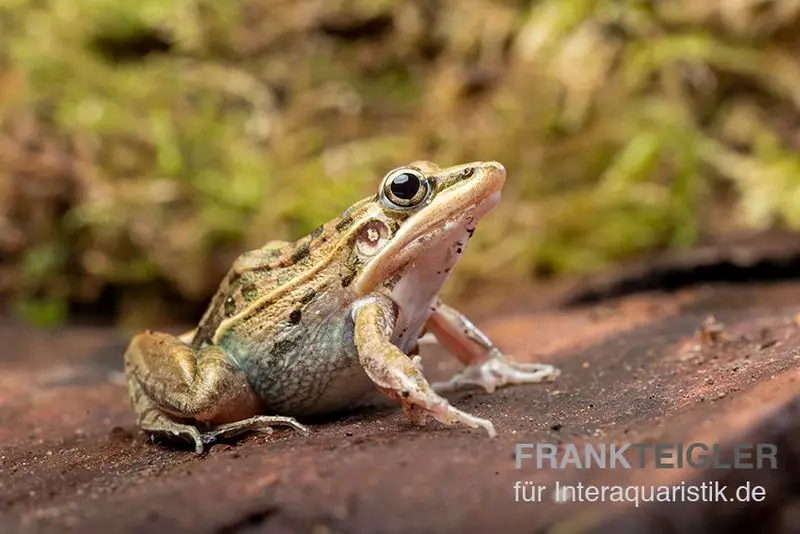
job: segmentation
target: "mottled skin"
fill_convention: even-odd
[[[429,162],[417,162],[386,174],[378,195],[359,201],[334,220],[294,243],[273,242],[238,257],[195,330],[181,336],[147,331],[133,338],[125,355],[126,376],[134,409],[142,430],[190,439],[199,453],[206,444],[250,430],[270,431],[273,426],[284,425],[308,431],[293,418],[341,410],[374,387],[400,402],[408,418],[422,426],[430,416],[446,424],[461,423],[496,434],[492,423],[456,409],[438,393],[476,384],[490,392],[501,385],[543,382],[558,377],[558,370],[548,364],[522,364],[502,355],[490,340],[457,311],[442,303],[437,294],[465,249],[479,219],[497,203],[507,173],[497,162],[478,162],[442,169]],[[427,331],[467,366],[448,382],[430,385],[423,375],[417,352],[419,338]],[[392,184],[407,181],[404,196],[416,192],[413,199],[395,195]]]

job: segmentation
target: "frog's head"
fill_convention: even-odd
[[[379,191],[362,215],[355,239],[355,255],[358,265],[353,287],[359,295],[365,295],[381,285],[395,281],[410,268],[423,266],[431,276],[438,275],[443,280],[460,258],[479,219],[496,205],[506,178],[506,172],[502,164],[495,162],[475,162],[441,169],[433,163],[420,161],[390,171],[382,180]]]

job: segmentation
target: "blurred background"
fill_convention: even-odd
[[[512,284],[592,273],[643,254],[682,248],[750,230],[800,227],[800,55],[800,0],[673,0],[668,2],[621,0],[264,0],[216,1],[5,0],[0,10],[0,298],[9,312],[41,326],[55,326],[83,310],[98,310],[118,324],[137,325],[199,314],[237,254],[271,239],[297,239],[375,189],[388,168],[425,158],[444,166],[483,158],[502,161],[510,172],[502,203],[482,224],[447,290],[454,299]]]

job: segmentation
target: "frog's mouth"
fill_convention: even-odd
[[[409,218],[386,246],[364,268],[356,280],[354,287],[357,294],[361,296],[368,294],[383,282],[390,279],[407,267],[411,265],[442,237],[452,232],[463,231],[471,235],[480,219],[499,202],[502,188],[506,179],[506,172],[502,164],[495,162],[475,164],[475,173],[470,179],[452,186],[436,195],[429,205]]]

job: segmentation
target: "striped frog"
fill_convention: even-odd
[[[342,410],[373,388],[400,402],[408,419],[423,426],[429,417],[446,424],[460,423],[496,435],[493,423],[453,407],[441,394],[474,385],[491,392],[507,384],[537,383],[556,379],[560,372],[550,364],[520,363],[506,356],[477,327],[438,297],[441,289],[464,252],[480,218],[497,205],[507,174],[498,162],[474,162],[443,169],[430,162],[417,162],[388,172],[375,195],[355,203],[341,215],[294,243],[272,242],[237,258],[195,330],[180,336],[148,331],[134,337],[125,354],[126,379],[139,426],[149,433],[186,438],[199,454],[212,442],[248,431],[271,432],[274,426],[288,426],[305,433],[308,429],[295,419]],[[419,339],[427,332],[466,366],[448,381],[430,384],[424,377],[418,354]]]

